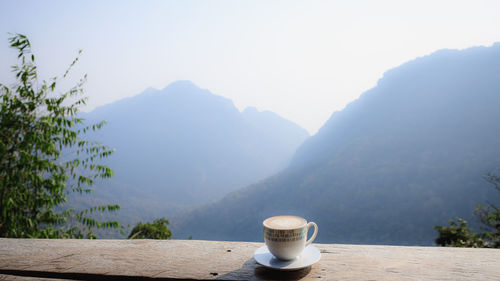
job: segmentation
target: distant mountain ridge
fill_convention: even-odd
[[[457,107],[453,113],[471,122],[475,121],[474,114],[480,113],[483,109],[492,110],[493,104],[478,104],[473,100],[477,97],[472,93],[479,91],[488,98],[493,99],[498,96],[496,92],[490,93],[489,89],[483,89],[499,78],[494,65],[489,66],[490,71],[484,71],[483,67],[494,63],[498,58],[500,43],[496,43],[491,47],[476,47],[461,51],[445,49],[423,57],[415,59],[391,70],[387,71],[379,81],[376,87],[366,92],[357,100],[349,105],[342,111],[333,113],[331,117],[315,136],[307,140],[298,150],[294,157],[293,165],[302,165],[309,158],[318,160],[322,158],[313,152],[313,147],[336,148],[332,145],[316,144],[329,138],[325,136],[335,130],[342,130],[349,133],[349,128],[341,127],[359,120],[353,120],[353,118],[364,118],[376,124],[375,118],[390,118],[389,114],[395,110],[396,100],[409,113],[421,116],[411,124],[405,124],[403,120],[396,118],[390,120],[398,123],[399,129],[404,126],[408,129],[419,121],[422,126],[421,130],[444,128],[449,125],[457,126],[452,119],[447,119],[448,125],[442,117],[454,117],[452,116],[439,116],[447,111],[439,111],[448,107]],[[439,79],[454,79],[453,75],[459,76],[459,71],[465,71],[464,66],[474,70],[467,73],[467,77],[459,77],[466,80],[444,85]],[[369,116],[361,112],[370,104],[377,104],[378,112]],[[394,106],[390,108],[381,104],[390,98]],[[440,67],[423,74],[422,68]],[[417,93],[425,87],[431,88],[432,92]],[[401,92],[394,91],[395,83]],[[490,82],[487,84],[479,84],[481,80]],[[322,151],[323,158],[327,155],[326,151]],[[380,95],[385,95],[384,100],[380,100]],[[413,75],[417,70],[419,75]],[[465,118],[467,113],[470,118]],[[358,114],[352,114],[355,110]],[[458,129],[456,126],[450,129]],[[424,115],[430,113],[434,115]]]
[[[477,204],[500,199],[481,176],[500,167],[500,75],[500,43],[490,47],[477,47],[464,50],[444,50],[413,60],[385,73],[374,88],[367,91],[341,111],[335,112],[318,133],[305,141],[297,150],[288,168],[274,176],[228,195],[220,201],[172,218],[174,238],[181,238],[190,233],[196,239],[262,241],[261,221],[267,217],[282,214],[296,214],[316,222],[319,226],[318,242],[341,243],[431,245],[437,234],[431,226],[438,224],[446,224],[448,220],[457,216],[471,219],[471,214]]]
[[[139,95],[99,107],[89,113],[83,115],[89,122],[107,120],[106,126],[91,137],[117,150],[106,162],[115,172],[110,189],[106,189],[106,183],[96,191],[96,196],[102,195],[106,199],[120,198],[122,209],[127,207],[127,186],[134,186],[134,204],[140,205],[137,189],[143,192],[145,206],[135,206],[134,212],[141,208],[151,216],[168,216],[180,208],[192,206],[217,199],[231,191],[267,177],[286,167],[296,149],[308,136],[307,131],[295,124],[271,112],[265,111],[261,112],[252,107],[240,112],[229,99],[214,94],[197,86],[189,81],[177,81],[160,90],[149,88]],[[150,203],[156,199],[155,205]]]

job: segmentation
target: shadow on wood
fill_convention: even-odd
[[[310,273],[311,267],[293,271],[281,271],[269,269],[260,265],[252,258],[250,258],[237,270],[230,272],[219,277],[215,280],[232,280],[239,279],[244,276],[246,280],[292,280],[299,280],[303,278]]]

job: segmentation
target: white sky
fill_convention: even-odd
[[[135,95],[150,86],[160,89],[177,80],[190,80],[201,87],[233,100],[237,107],[255,106],[261,110],[270,110],[301,125],[314,134],[332,114],[373,86],[385,71],[407,61],[443,48],[463,49],[471,46],[488,45],[500,40],[500,1],[380,1],[120,1],[2,1],[0,3],[0,83],[13,81],[9,66],[15,63],[15,52],[8,49],[8,32],[21,33],[29,36],[43,77],[60,75],[76,54],[78,49],[83,49],[83,54],[73,76],[88,73],[86,92],[90,99],[86,110],[126,97]]]

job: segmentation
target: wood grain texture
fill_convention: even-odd
[[[358,245],[325,244],[314,244],[320,249],[322,256],[321,260],[311,267],[293,272],[282,272],[269,270],[257,264],[252,257],[254,252],[262,243],[181,240],[52,240],[30,239],[4,239],[0,240],[0,280],[28,280],[36,278],[44,280],[52,278],[86,280],[124,280],[147,279],[174,280],[184,279],[201,280],[500,280],[500,250],[486,249]]]

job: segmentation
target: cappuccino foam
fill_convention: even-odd
[[[293,229],[301,227],[305,225],[306,224],[306,220],[300,217],[294,216],[277,216],[266,219],[264,222],[264,225],[269,228],[274,229]]]

